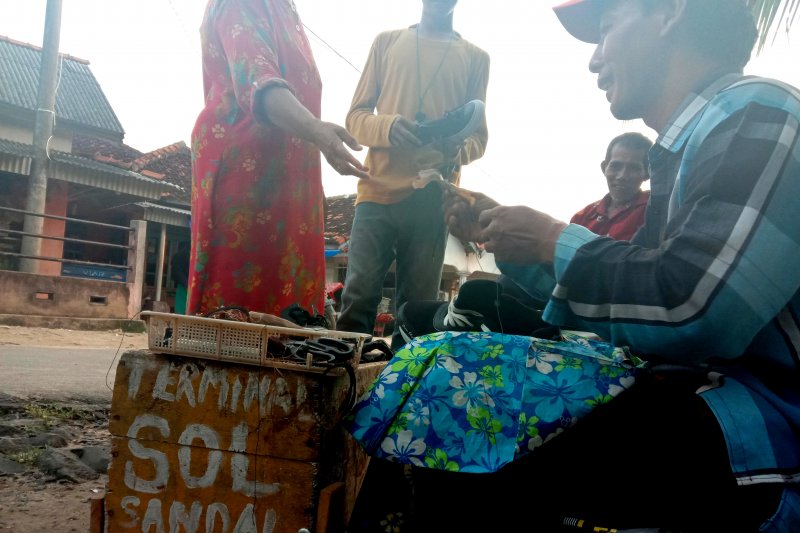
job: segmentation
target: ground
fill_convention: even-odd
[[[13,374],[16,383],[0,382],[0,430],[26,424],[24,436],[58,433],[63,436],[60,449],[105,449],[109,443],[107,414],[110,407],[110,394],[87,400],[69,390],[70,383],[82,387],[81,381],[64,381],[62,376],[48,376],[66,387],[54,387],[52,396],[37,389],[35,394],[25,394],[25,373],[21,372],[17,363],[28,348],[34,353],[42,348],[57,348],[59,353],[85,352],[92,358],[101,358],[92,379],[105,379],[103,368],[107,360],[121,350],[147,348],[147,334],[100,331],[76,331],[57,329],[0,326],[0,381]],[[44,446],[31,446],[14,453],[0,453],[0,460],[11,457],[26,467],[22,473],[0,473],[0,532],[27,533],[52,532],[89,532],[90,498],[102,495],[107,481],[106,474],[82,482],[79,477],[44,471],[36,464]],[[22,438],[23,433],[5,435],[0,431],[0,439]],[[8,395],[9,389],[16,394]]]
[[[84,347],[117,349],[122,341],[123,349],[136,348],[147,348],[147,333],[133,333],[118,331],[84,331],[60,329],[8,326],[0,325],[0,346],[8,345],[52,347]]]

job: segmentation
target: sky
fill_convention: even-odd
[[[611,116],[604,94],[596,88],[596,77],[587,71],[592,46],[573,39],[562,29],[550,7],[558,2],[547,0],[460,0],[455,10],[454,27],[462,36],[487,51],[492,59],[486,106],[490,140],[484,157],[463,168],[462,187],[485,193],[506,205],[527,205],[564,220],[608,191],[599,166],[610,138],[626,131],[638,131],[655,140],[656,134],[640,121],[620,122]],[[191,129],[203,103],[199,32],[206,0],[63,0],[60,51],[87,60],[125,130],[125,143],[145,153],[181,140],[189,144]],[[421,0],[296,0],[323,82],[322,119],[342,125],[372,41],[379,31],[404,27],[419,22]],[[0,0],[0,35],[42,46],[46,0]],[[790,36],[783,35],[749,64],[745,72],[778,78],[800,87],[800,32]],[[323,185],[327,196],[355,193],[357,180],[350,176],[339,176],[323,163]],[[366,152],[355,154],[362,161]]]

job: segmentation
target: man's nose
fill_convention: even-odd
[[[625,167],[618,172],[614,177],[614,180],[618,182],[630,182],[639,180],[642,174],[638,170]]]
[[[595,48],[589,62],[589,71],[596,74],[600,72],[603,62],[601,44],[597,44]]]

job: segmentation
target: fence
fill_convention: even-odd
[[[0,211],[10,215],[35,216],[68,223],[75,228],[99,228],[113,232],[123,232],[122,238],[110,239],[127,243],[125,244],[58,235],[34,234],[12,227],[0,230],[0,271],[20,271],[20,263],[24,261],[27,273],[20,272],[18,276],[48,277],[41,272],[48,269],[40,267],[39,261],[61,263],[58,273],[52,272],[50,276],[61,279],[57,285],[67,294],[74,295],[74,287],[70,288],[62,277],[89,279],[107,283],[112,282],[124,284],[125,288],[127,313],[129,317],[138,313],[141,305],[144,271],[146,222],[134,219],[129,226],[125,226],[61,216],[37,213],[1,206]],[[21,253],[21,244],[24,237],[31,237],[49,241],[59,241],[65,245],[60,257],[53,253],[32,255]],[[8,272],[3,278],[9,286],[20,290],[28,283],[11,282],[8,276],[14,273]],[[81,250],[92,250],[98,260],[92,261],[81,258]],[[33,299],[42,299],[41,293],[34,290]],[[23,303],[29,299],[25,294],[17,294]],[[116,294],[123,294],[120,290],[113,289],[109,286],[108,290]],[[52,283],[43,283],[39,286],[53,287]],[[94,297],[90,295],[88,299],[91,303]],[[75,287],[79,286],[76,279]]]
[[[0,232],[5,235],[0,237],[0,241],[7,246],[0,247],[0,255],[18,259],[30,259],[57,262],[64,264],[88,267],[107,268],[111,266],[127,272],[125,278],[117,281],[127,281],[127,274],[133,267],[129,265],[127,259],[134,247],[129,237],[126,245],[57,236],[33,234],[19,230],[5,229]],[[51,257],[40,255],[28,255],[17,252],[6,251],[9,249],[19,249],[23,237],[33,237],[46,240],[60,241],[66,243],[94,246],[126,251],[126,262],[122,264],[102,263],[58,257]],[[129,227],[54,215],[43,214],[5,207],[0,207],[0,211],[8,212],[74,223],[84,226],[91,226],[122,231],[129,235],[134,231],[133,227]],[[12,268],[0,268],[6,270],[16,270]]]

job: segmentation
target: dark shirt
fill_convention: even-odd
[[[554,266],[556,285],[543,317],[547,322],[594,332],[617,345],[626,345],[644,358],[657,357],[707,373],[711,381],[699,393],[713,411],[728,444],[730,464],[739,484],[797,483],[800,478],[800,241],[797,215],[800,186],[800,91],[774,80],[728,75],[712,83],[704,92],[690,96],[663,130],[649,154],[651,193],[645,224],[630,243],[601,238],[578,225],[567,226],[558,241]]]
[[[660,358],[707,375],[709,383],[698,392],[713,412],[727,442],[731,469],[738,484],[781,483],[797,484],[800,479],[800,251],[800,226],[796,220],[800,193],[800,91],[778,81],[732,74],[715,81],[699,94],[691,94],[662,131],[649,155],[651,194],[645,223],[630,243],[601,237],[577,224],[568,225],[559,238],[552,272],[540,265],[508,265],[498,262],[499,267],[533,294],[542,294],[555,283],[543,319],[567,328],[591,331],[646,358]]]

